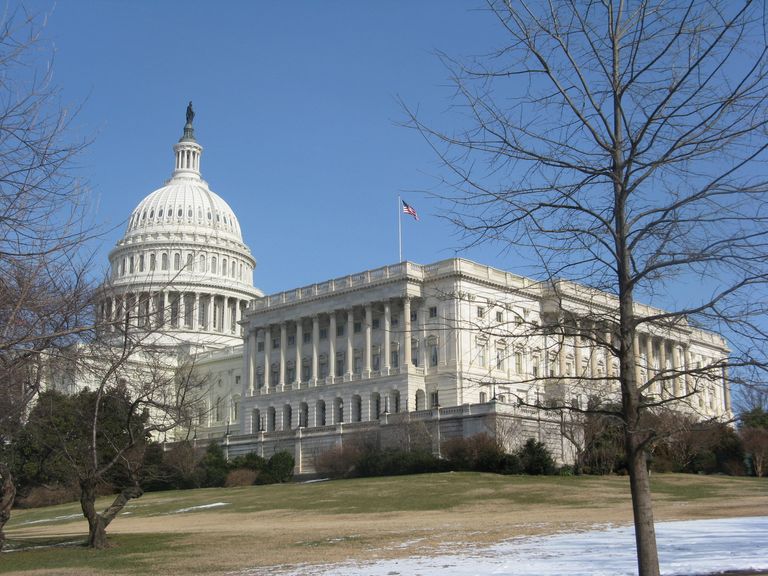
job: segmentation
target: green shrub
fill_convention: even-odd
[[[530,475],[546,475],[554,473],[555,469],[554,461],[549,451],[543,443],[539,442],[532,438],[529,438],[524,445],[518,450],[517,455],[520,460],[523,472]]]
[[[214,441],[209,444],[203,457],[197,465],[197,470],[200,487],[223,487],[226,480],[229,469],[223,450],[219,444]]]
[[[267,462],[266,469],[262,472],[267,472],[258,475],[257,482],[262,483],[269,483],[261,481],[263,476],[266,481],[266,476],[271,477],[272,481],[276,483],[281,483],[289,481],[293,476],[295,461],[293,456],[288,451],[280,451],[272,455]]]

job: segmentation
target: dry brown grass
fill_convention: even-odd
[[[393,494],[382,489],[389,484],[363,480],[343,483],[325,483],[321,489],[307,491],[307,497],[316,496],[315,507],[275,501],[274,506],[254,511],[219,508],[200,513],[119,518],[110,529],[112,535],[147,534],[179,535],[156,560],[157,574],[225,574],[248,568],[386,558],[434,553],[448,546],[467,543],[486,544],[517,536],[581,530],[600,524],[629,524],[632,518],[626,479],[614,478],[513,481],[496,476],[481,487],[473,487],[473,480],[483,485],[484,476],[465,476],[461,504],[447,504],[444,509],[409,510],[393,505],[392,509],[378,512],[340,513],[330,510],[334,495],[370,488],[372,497],[393,498]],[[746,482],[742,479],[668,475],[657,481],[656,514],[658,520],[713,518],[764,514],[768,507],[768,483]],[[83,535],[86,526],[81,520],[53,525],[17,525],[9,531],[12,539]],[[440,475],[431,484],[427,477],[399,479],[395,485],[424,491],[439,484]],[[88,574],[87,566],[77,571],[36,571],[23,574]],[[127,561],[125,573],[136,573]],[[260,494],[258,486],[249,494]],[[420,494],[408,494],[417,500]]]

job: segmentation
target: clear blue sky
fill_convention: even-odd
[[[452,225],[438,217],[440,206],[421,191],[435,187],[440,168],[433,153],[416,132],[397,126],[404,118],[398,97],[439,121],[451,104],[452,93],[445,69],[433,52],[439,49],[458,56],[480,53],[492,45],[497,26],[479,2],[429,1],[168,2],[132,1],[35,1],[24,3],[31,11],[49,13],[40,58],[54,57],[54,83],[61,88],[64,106],[83,106],[75,124],[76,134],[95,139],[80,161],[79,173],[90,182],[96,204],[96,220],[116,228],[108,235],[100,252],[101,262],[124,230],[124,222],[137,203],[169,178],[173,164],[172,145],[181,135],[187,101],[194,101],[196,138],[204,147],[201,172],[212,188],[233,207],[257,263],[255,284],[268,293],[397,262],[397,194],[417,208],[422,222],[403,217],[404,256],[424,264],[457,254],[520,272],[511,256],[499,256],[493,247],[464,251]]]

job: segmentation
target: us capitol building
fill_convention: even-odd
[[[279,448],[293,451],[299,472],[311,472],[316,455],[359,433],[421,425],[437,454],[445,438],[486,433],[501,435],[511,445],[533,437],[545,442],[559,461],[570,462],[574,449],[561,432],[563,413],[539,407],[559,404],[584,408],[596,398],[617,397],[612,379],[619,367],[602,343],[612,338],[601,318],[611,318],[617,302],[614,296],[562,280],[546,284],[457,257],[426,265],[402,262],[265,296],[252,282],[256,261],[243,240],[238,216],[201,176],[202,146],[195,140],[191,102],[182,138],[173,146],[175,157],[171,179],[140,202],[128,220],[125,235],[110,253],[111,279],[97,310],[104,321],[118,320],[125,311],[133,309],[137,332],[162,324],[151,340],[194,359],[195,368],[204,378],[207,398],[187,432],[196,439],[220,439],[230,454],[254,451],[267,456]],[[709,366],[727,356],[726,342],[719,335],[681,324],[640,333],[635,343],[640,383],[663,370],[672,375],[652,385],[645,393],[658,398],[689,395],[679,408],[706,417],[729,415],[731,410],[726,370],[711,370],[700,375],[674,375],[675,370]],[[651,315],[659,310],[638,305],[637,313]]]

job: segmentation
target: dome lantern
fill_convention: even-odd
[[[186,122],[184,128],[183,134],[178,143],[174,145],[175,159],[175,167],[171,178],[184,177],[201,178],[200,167],[200,158],[203,148],[195,141],[193,123],[195,114],[190,101],[187,107],[186,114]]]

